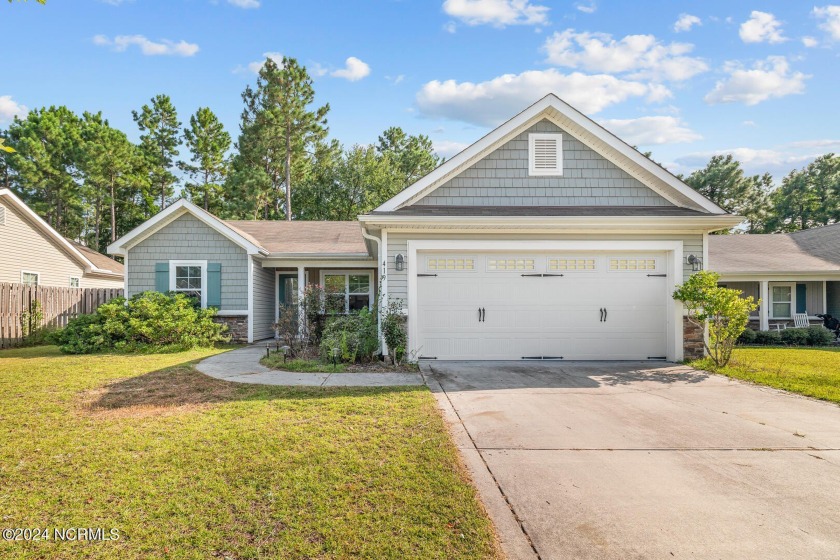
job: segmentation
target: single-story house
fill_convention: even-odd
[[[65,238],[33,211],[9,189],[1,188],[0,193],[0,269],[0,282],[44,286],[87,288],[123,288],[124,272],[122,264],[83,245]]]
[[[108,252],[125,256],[128,295],[145,290],[190,290],[206,305],[216,306],[240,338],[252,342],[269,336],[280,305],[307,282],[319,282],[348,311],[377,299],[401,301],[407,317],[410,357],[417,359],[681,359],[702,353],[701,335],[685,320],[682,305],[671,298],[672,289],[708,261],[708,233],[737,225],[742,219],[729,214],[636,150],[552,94],[530,106],[373,211],[351,223],[307,222],[224,221],[185,201],[179,201],[111,245]]]
[[[714,235],[709,238],[709,268],[719,273],[721,284],[767,303],[754,312],[751,321],[751,328],[767,330],[776,325],[792,326],[794,313],[806,313],[811,324],[823,322],[815,315],[827,313],[840,318],[840,223],[791,233],[736,235]]]

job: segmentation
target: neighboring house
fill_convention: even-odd
[[[840,318],[840,223],[827,226],[785,234],[737,235],[709,236],[709,268],[721,274],[720,283],[730,288],[741,290],[744,294],[768,303],[752,314],[751,327],[763,330],[782,324],[792,326],[794,313],[806,313],[813,324],[823,322],[815,315],[828,313]]]
[[[402,301],[407,317],[411,358],[464,359],[680,359],[702,353],[701,335],[685,320],[682,305],[671,298],[672,290],[707,259],[707,234],[741,222],[554,95],[549,94],[369,214],[360,217],[360,223],[300,222],[225,222],[182,200],[111,245],[108,252],[126,256],[127,293],[194,285],[204,305],[214,305],[237,326],[245,323],[248,341],[270,336],[272,321],[285,294],[301,288],[304,281],[321,282],[351,309],[375,298],[374,286],[381,281],[382,299]]]
[[[8,189],[0,189],[0,282],[21,283],[32,285],[83,288],[123,288],[123,265],[118,262],[83,245],[64,238],[33,211],[19,198]]]

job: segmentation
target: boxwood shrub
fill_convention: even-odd
[[[191,298],[179,293],[142,292],[127,300],[121,297],[99,306],[93,314],[80,316],[70,321],[66,327],[52,335],[52,341],[58,345],[63,353],[82,354],[103,351],[146,351],[177,350],[211,346],[215,343],[229,340],[224,335],[226,327],[212,321],[215,309],[199,309]]]

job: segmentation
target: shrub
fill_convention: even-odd
[[[130,299],[116,298],[98,307],[94,314],[80,316],[70,321],[66,328],[56,333],[52,338],[59,344],[61,352],[77,354],[111,350],[127,351],[173,349],[185,349],[211,346],[215,343],[228,340],[223,334],[226,327],[212,321],[216,310],[195,308],[193,300],[184,295],[173,293],[144,292],[134,296]]]
[[[812,325],[806,329],[808,332],[808,344],[812,346],[825,346],[832,345],[835,339],[835,337],[833,333],[821,325]]]
[[[406,318],[402,311],[403,305],[402,300],[394,300],[389,302],[387,307],[382,314],[382,333],[389,350],[392,360],[395,365],[399,363],[405,356],[407,343],[407,334],[405,326]]]
[[[803,346],[808,344],[808,330],[804,328],[790,328],[783,330],[780,334],[781,343],[792,346]]]
[[[377,353],[378,345],[376,313],[367,309],[363,309],[357,313],[332,317],[328,319],[322,333],[320,348],[321,356],[327,360],[332,360],[334,348],[338,348],[341,361],[350,363],[370,359]]]
[[[683,284],[676,289],[673,294],[674,299],[682,302],[687,311],[687,317],[690,322],[708,331],[708,343],[704,340],[704,347],[715,365],[719,367],[727,365],[731,358],[732,351],[737,340],[748,324],[750,312],[757,308],[757,304],[752,297],[742,297],[742,291],[718,286],[719,274],[707,271],[701,271],[694,274]]]
[[[757,331],[756,336],[755,343],[761,345],[781,345],[781,337],[779,331]]]
[[[743,345],[756,344],[757,332],[750,328],[745,328],[745,329],[738,338],[737,343]]]

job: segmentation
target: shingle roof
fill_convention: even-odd
[[[395,211],[373,211],[371,215],[448,216],[622,216],[707,216],[708,213],[686,208],[674,206],[563,206],[509,206],[452,206],[414,205],[401,208]]]
[[[786,234],[709,235],[709,269],[722,273],[800,272],[840,272],[840,224],[833,225]]]
[[[98,268],[120,275],[124,275],[124,266],[123,264],[81,244],[70,240],[70,243]]]
[[[356,256],[369,253],[362,233],[361,224],[355,221],[231,221],[227,224],[271,253],[316,254],[323,254]]]

